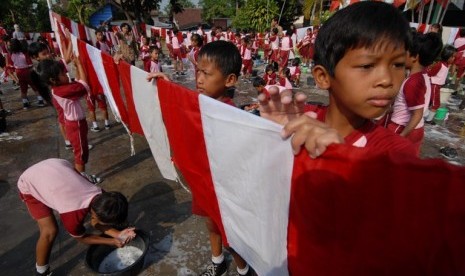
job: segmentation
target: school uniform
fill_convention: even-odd
[[[428,75],[430,76],[431,80],[431,86],[432,92],[431,97],[431,101],[430,105],[432,110],[437,110],[440,106],[440,89],[445,83],[447,78],[449,67],[449,66],[446,62],[442,61],[438,62],[428,69]]]

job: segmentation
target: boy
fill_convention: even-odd
[[[234,86],[239,77],[242,63],[239,51],[235,45],[229,42],[219,40],[203,46],[199,53],[197,67],[198,65],[197,78],[197,91],[205,95],[228,104],[233,105],[232,99],[225,94],[226,91]],[[209,231],[212,254],[212,263],[202,275],[223,275],[227,270],[226,261],[222,252],[222,238],[213,220],[206,216],[206,224]],[[238,275],[251,275],[252,271],[244,260],[232,249],[230,251],[236,263]],[[206,215],[200,210],[196,210],[195,203],[193,200],[193,213],[201,215]]]
[[[428,110],[428,106],[431,95],[431,87],[430,80],[426,72],[426,67],[432,64],[442,49],[442,42],[440,37],[434,33],[429,33],[425,35],[416,32],[412,34],[412,43],[410,48],[408,49],[406,66],[410,71],[410,76],[404,81],[393,105],[393,111],[389,122],[387,128],[400,135],[407,138],[414,144],[417,151],[418,156],[420,152],[420,149],[424,134],[424,128],[423,113]]]
[[[47,159],[36,164],[27,169],[20,177],[17,183],[20,197],[27,207],[31,216],[37,221],[40,233],[36,248],[36,265],[37,275],[51,275],[49,264],[49,260],[53,244],[58,232],[57,225],[53,210],[58,211],[63,224],[68,233],[77,240],[86,244],[104,244],[117,247],[121,247],[135,237],[134,228],[127,228],[121,232],[111,227],[115,225],[120,225],[126,222],[128,210],[128,203],[125,197],[119,192],[103,192],[102,189],[91,183],[74,170],[73,166],[68,161],[61,159]],[[89,212],[91,216],[91,225],[104,233],[109,237],[87,234],[84,226],[85,218]]]
[[[87,138],[88,127],[84,110],[79,102],[81,98],[89,94],[89,88],[86,82],[86,76],[83,68],[78,58],[75,56],[74,61],[76,68],[76,82],[70,82],[63,64],[57,61],[47,59],[40,62],[37,68],[42,81],[46,82],[51,86],[53,98],[57,101],[58,105],[63,109],[65,133],[73,148],[75,163],[75,169],[84,176],[88,177],[89,181],[96,184],[102,180],[94,175],[89,175],[85,173],[85,164],[87,163],[89,150]]]
[[[46,94],[50,95],[46,98],[49,103],[51,101],[53,105],[57,112],[57,118],[60,132],[65,142],[65,149],[72,149],[71,143],[66,137],[64,126],[64,118],[63,109],[58,103],[51,95],[49,87],[40,80],[40,76],[37,74],[36,70],[33,70],[31,77],[33,81],[37,83],[37,85],[40,94]],[[31,58],[39,62],[43,60],[51,60],[52,58],[49,47],[41,43],[33,42],[28,46],[28,52]],[[69,62],[72,48],[68,46],[68,48],[64,50],[65,55],[64,62]]]
[[[315,158],[321,155],[331,143],[346,143],[358,147],[364,147],[368,150],[381,151],[393,150],[406,154],[415,155],[415,149],[410,141],[374,124],[371,120],[384,114],[396,96],[405,75],[406,50],[409,46],[409,25],[400,13],[391,5],[379,2],[359,2],[340,10],[329,19],[320,30],[316,42],[315,65],[312,73],[319,88],[329,90],[329,103],[328,107],[314,106],[305,106],[305,96],[297,94],[294,104],[290,92],[278,94],[270,92],[271,101],[260,95],[259,99],[261,104],[260,112],[262,116],[285,125],[282,135],[287,138],[293,133],[292,144],[294,152],[298,154],[303,144],[308,151],[311,157]],[[299,116],[305,111],[313,111],[312,116],[318,120],[305,116]]]
[[[440,99],[440,89],[446,82],[449,71],[449,66],[453,64],[455,60],[455,55],[457,51],[454,46],[450,45],[445,45],[441,53],[440,61],[429,67],[427,71],[429,76],[431,77],[431,87],[432,91],[431,96],[430,107],[428,116],[425,123],[434,124],[433,120],[435,116],[437,109],[441,106]]]
[[[110,55],[112,54],[112,47],[111,43],[106,40],[106,36],[104,35],[104,31],[100,29],[98,29],[95,31],[96,39],[97,40],[95,45],[100,51]]]
[[[208,43],[200,50],[198,57],[197,68],[197,91],[200,93],[227,104],[235,106],[227,92],[234,87],[240,74],[242,62],[239,51],[235,45],[226,41],[220,40]],[[209,236],[212,254],[212,264],[208,266],[206,271],[201,274],[203,276],[215,276],[224,275],[227,271],[227,266],[225,258],[222,251],[222,238],[217,226],[212,219],[207,216],[205,221],[209,232]],[[236,263],[239,275],[252,275],[252,271],[244,260],[230,247],[230,251]],[[197,215],[206,216],[207,214],[196,203],[195,198],[192,201],[192,212]],[[162,73],[150,73],[147,78],[149,80],[153,78],[161,77],[167,80],[167,76]]]
[[[148,67],[150,73],[159,72],[163,72],[161,65],[159,61],[159,51],[160,51],[158,47],[155,46],[150,48],[150,56],[149,69]]]

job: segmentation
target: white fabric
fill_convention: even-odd
[[[87,39],[85,38],[81,38],[80,35],[78,24],[78,23],[74,22],[76,21],[70,20],[71,24],[71,28],[70,32],[78,38],[82,40]]]
[[[99,81],[109,105],[113,113],[118,119],[118,121],[121,121],[121,116],[115,101],[113,97],[104,66],[103,67],[103,62],[100,50],[86,43],[86,48],[89,56]]]
[[[144,133],[144,135],[147,140],[158,167],[163,177],[170,180],[174,180],[178,179],[176,171],[171,161],[169,142],[167,136],[166,129],[164,125],[159,101],[157,87],[153,83],[146,81],[147,72],[144,71],[134,66],[131,66],[131,79],[134,102],[136,111]]]
[[[280,137],[281,126],[272,122],[219,102],[200,94],[199,101],[204,135],[210,167],[220,210],[222,220],[227,238],[230,244],[256,271],[260,275],[288,275],[287,264],[287,234],[290,193],[290,186],[294,159],[289,140],[283,141]],[[275,160],[280,162],[265,162],[265,160]],[[260,217],[253,216],[260,213]],[[240,174],[234,173],[241,170]],[[261,164],[258,170],[257,164]],[[266,174],[262,172],[274,172]],[[236,207],[239,203],[241,208]]]

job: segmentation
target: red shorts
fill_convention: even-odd
[[[104,94],[96,94],[98,95],[89,94],[89,95],[86,99],[87,106],[89,111],[94,112],[95,112],[95,108],[96,106],[95,104],[96,102],[100,110],[107,110],[107,106]]]
[[[282,69],[283,68],[287,67],[289,59],[290,51],[291,50],[283,51],[285,50],[281,50],[280,53],[280,61],[279,65]]]
[[[180,60],[181,62],[182,58],[182,53],[180,48],[173,48],[173,59],[176,60]]]
[[[253,64],[251,59],[249,60],[244,60],[242,61],[243,67],[242,71],[243,71],[244,75],[246,73],[252,73],[252,64]]]
[[[18,78],[19,84],[21,91],[22,94],[26,94],[28,89],[28,85],[35,91],[37,91],[37,89],[35,85],[32,81],[31,76],[31,71],[29,68],[26,68],[22,69],[16,69],[16,74]]]
[[[273,49],[271,53],[271,55],[270,59],[273,61],[278,63],[279,65],[279,50],[277,49]]]
[[[21,199],[26,205],[28,209],[30,215],[36,220],[38,220],[53,215],[53,210],[29,194],[22,194],[20,191],[19,195]]]
[[[74,155],[74,160],[75,164],[83,165],[87,163],[89,154],[87,135],[88,131],[88,126],[85,118],[78,121],[71,121],[65,120],[65,131],[67,139],[69,140],[72,146]]]

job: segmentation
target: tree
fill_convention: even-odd
[[[4,25],[8,30],[12,30],[14,24],[19,24],[24,32],[34,32],[47,31],[51,30],[46,0],[2,0],[0,12],[0,17]]]
[[[233,20],[232,24],[235,28],[242,29],[249,29],[251,28],[257,31],[262,32],[266,29],[270,27],[270,23],[272,18],[279,15],[279,9],[277,4],[275,1],[263,0],[256,0],[254,1],[247,1],[244,7],[241,8]]]
[[[274,0],[257,0],[253,1],[247,1],[244,7],[240,9],[233,21],[233,26],[237,28],[252,28],[260,32],[270,27],[271,19],[274,17],[280,17],[280,25],[285,29],[293,23],[302,12],[302,6],[298,0],[290,0],[286,1]]]
[[[179,9],[181,5],[182,9],[189,8],[195,8],[196,6],[189,0],[179,0],[177,4],[178,4],[177,11],[179,11]],[[177,13],[175,12],[174,12],[173,5],[170,3],[174,1],[170,1],[166,7],[164,9],[164,13],[169,16],[173,14],[171,13]],[[178,13],[180,12],[176,12]]]
[[[104,5],[105,1],[103,0],[69,0],[67,9],[64,9],[67,11],[65,15],[73,20],[78,22],[82,24],[88,24],[89,17],[100,7]]]
[[[200,0],[199,5],[203,10],[202,16],[203,20],[207,22],[212,23],[214,18],[233,18],[236,14],[236,9],[237,5],[241,5],[244,1],[230,0]],[[249,2],[256,2],[254,1],[246,1]]]
[[[128,20],[131,21],[134,19],[138,20],[140,22],[144,22],[144,19],[150,17],[150,12],[153,10],[159,9],[159,5],[162,0],[122,0],[118,1],[114,0],[109,0],[112,4],[120,9],[125,15]],[[174,0],[169,0],[172,1]]]

